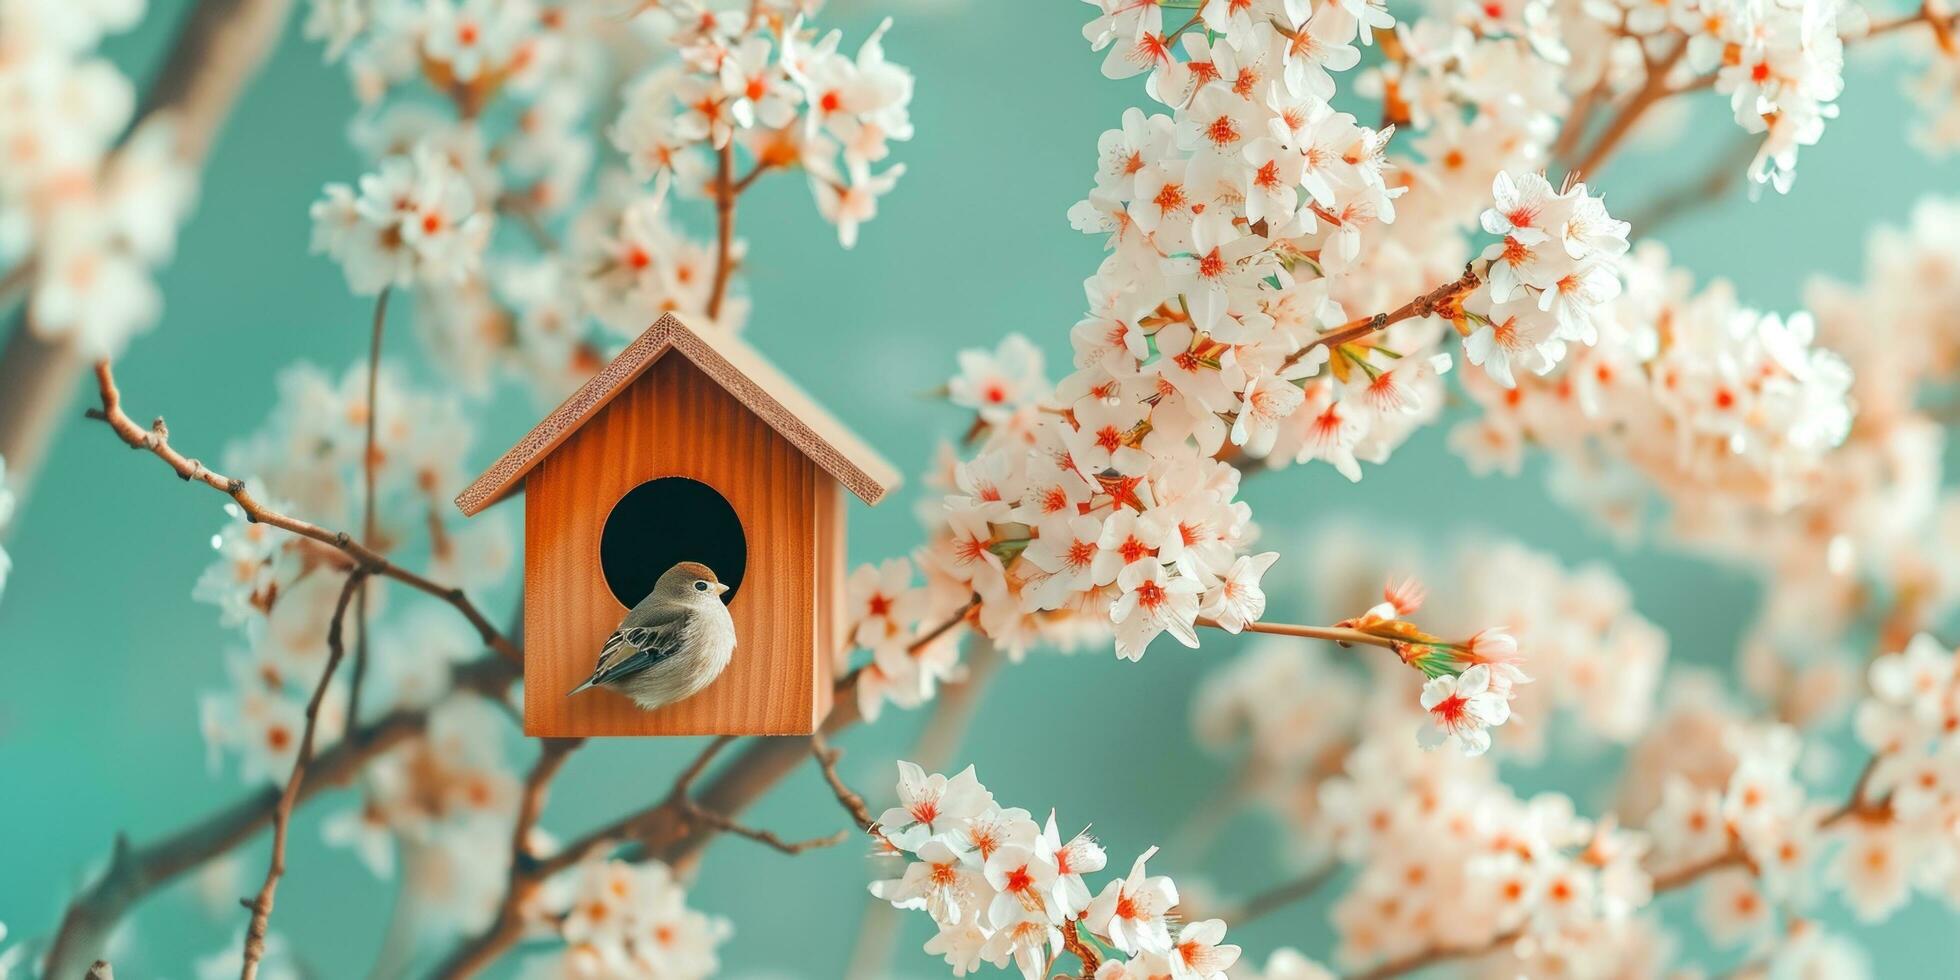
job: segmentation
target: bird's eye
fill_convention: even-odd
[[[694,584],[695,590],[703,592],[708,591],[710,585],[706,581],[698,580]]]

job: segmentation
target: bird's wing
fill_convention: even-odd
[[[683,616],[675,616],[653,626],[626,626],[613,633],[605,643],[589,684],[601,684],[643,671],[672,656],[684,647],[688,631],[688,619]]]
[[[657,626],[685,615],[684,610],[672,602],[658,599],[650,592],[649,595],[627,612],[620,622],[620,628]]]

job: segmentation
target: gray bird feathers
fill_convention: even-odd
[[[720,596],[729,590],[706,565],[695,562],[680,562],[662,574],[651,593],[628,612],[617,630],[606,640],[591,676],[571,691],[568,697],[598,685],[631,698],[641,709],[650,710],[685,699],[709,685],[729,663],[736,641],[733,621]]]

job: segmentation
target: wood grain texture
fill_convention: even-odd
[[[706,734],[808,734],[828,710],[841,600],[842,500],[836,480],[685,357],[667,355],[651,365],[527,472],[526,480],[525,733],[545,737]],[[714,488],[732,504],[747,539],[748,563],[742,587],[730,606],[739,639],[730,665],[711,686],[686,701],[647,713],[615,693],[596,689],[569,698],[565,695],[591,672],[601,645],[626,612],[604,582],[598,545],[612,505],[640,483],[670,475],[691,478]]]
[[[736,335],[722,330],[695,332],[670,312],[652,325],[596,375],[549,414],[455,498],[457,507],[468,517],[525,488],[532,469],[550,455],[670,352],[679,352],[739,402],[865,502],[874,505],[901,482],[899,472]]]

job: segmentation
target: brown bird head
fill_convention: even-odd
[[[697,594],[719,596],[728,591],[728,586],[721,584],[712,569],[700,562],[684,561],[676,564],[662,574],[654,589],[656,595],[676,601],[684,601],[697,598]]]

